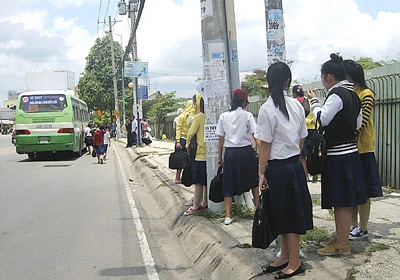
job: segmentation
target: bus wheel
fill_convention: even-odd
[[[34,157],[34,153],[28,153],[28,157],[29,159],[33,159]]]

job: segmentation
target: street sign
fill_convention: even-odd
[[[130,78],[134,77],[147,78],[148,74],[148,62],[130,61],[125,61],[124,73],[124,77],[130,77]]]
[[[138,100],[147,100],[148,98],[148,86],[140,86],[139,84],[137,92],[138,98]]]

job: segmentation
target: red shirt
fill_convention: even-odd
[[[94,146],[103,145],[104,143],[104,138],[105,130],[101,131],[100,129],[97,129],[94,134],[94,139],[93,144]]]

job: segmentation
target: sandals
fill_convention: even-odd
[[[293,272],[289,274],[284,273],[281,269],[277,274],[274,275],[274,279],[286,279],[305,272],[305,268],[303,263],[301,263],[301,265]]]

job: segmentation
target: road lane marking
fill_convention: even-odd
[[[130,187],[122,165],[121,160],[117,151],[113,144],[113,149],[115,153],[117,160],[119,169],[121,173],[124,186],[130,207],[132,216],[135,226],[140,245],[142,256],[143,261],[146,269],[147,275],[149,280],[159,280],[159,278],[151,252],[140,218],[139,213],[136,207],[135,201],[134,201]]]

